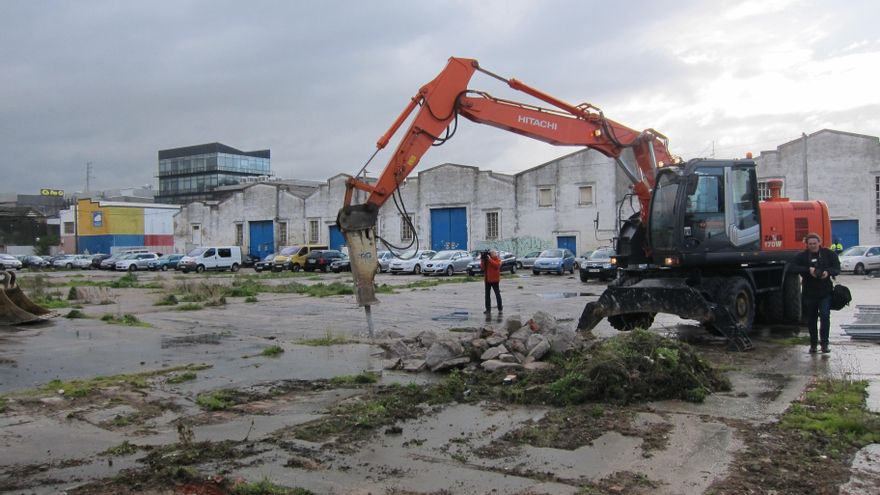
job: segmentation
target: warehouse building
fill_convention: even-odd
[[[85,198],[77,200],[74,207],[60,212],[62,252],[71,254],[76,253],[114,253],[122,249],[140,247],[163,253],[173,252],[174,242],[174,216],[181,207],[174,205],[103,201]]]

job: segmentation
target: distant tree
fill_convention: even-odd
[[[45,236],[39,238],[34,247],[35,254],[39,256],[45,255],[49,255],[51,252],[51,247],[59,245],[60,239],[56,236]]]

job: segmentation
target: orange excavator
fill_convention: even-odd
[[[386,146],[411,115],[418,110],[378,180],[371,183],[354,176],[348,179],[344,202],[336,221],[348,244],[358,303],[365,308],[372,333],[371,305],[375,304],[376,228],[379,208],[394,196],[400,185],[415,168],[428,149],[453,137],[459,116],[555,145],[584,146],[614,159],[631,182],[632,191],[639,203],[639,212],[621,220],[615,241],[617,276],[598,300],[587,304],[577,326],[588,331],[605,317],[618,331],[650,326],[657,313],[668,313],[702,322],[709,331],[727,337],[732,346],[743,350],[752,347],[748,337],[756,312],[765,321],[797,323],[800,316],[800,288],[798,276],[788,272],[788,263],[803,247],[802,238],[811,231],[830,239],[830,217],[823,201],[790,201],[779,196],[780,184],[770,183],[771,199],[759,202],[754,160],[693,160],[684,162],[669,152],[667,139],[655,130],[636,131],[605,117],[602,110],[588,103],[573,105],[516,80],[504,78],[481,67],[476,60],[452,57],[441,73],[421,88],[377,143],[377,152]],[[478,71],[550,106],[546,107],[497,98],[467,86]],[[352,204],[356,189],[366,194],[364,203]]]

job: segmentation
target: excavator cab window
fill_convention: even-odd
[[[655,251],[672,251],[676,249],[677,238],[676,234],[677,222],[676,208],[680,179],[674,172],[670,171],[658,175],[655,189],[651,203],[650,227],[651,243]]]
[[[723,168],[705,168],[697,171],[689,177],[683,226],[684,247],[688,250],[706,246],[713,238],[717,239],[725,233],[725,194]]]

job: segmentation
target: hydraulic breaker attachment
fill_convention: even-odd
[[[36,315],[25,310],[20,307],[7,295],[11,277],[9,272],[0,272],[0,283],[3,287],[0,291],[0,325],[6,326],[24,324],[44,320],[41,316]]]
[[[378,213],[378,207],[372,204],[347,205],[340,210],[337,217],[337,224],[342,232],[349,250],[349,254],[351,270],[354,281],[356,299],[359,305],[364,307],[370,339],[374,336],[371,306],[379,302],[376,298],[374,281],[378,266],[375,229]]]
[[[673,314],[686,319],[691,319],[706,323],[712,323],[727,338],[730,345],[738,350],[750,350],[752,346],[744,328],[733,317],[728,308],[707,299],[699,288],[689,285],[685,278],[650,278],[641,280],[631,285],[609,285],[597,301],[586,304],[578,323],[578,329],[584,331],[592,330],[603,318],[608,318],[613,327],[619,330],[630,330],[640,326],[645,327],[650,326],[655,313]]]

